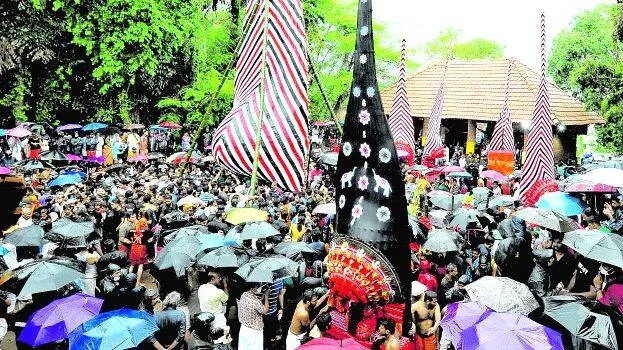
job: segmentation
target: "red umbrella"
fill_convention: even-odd
[[[359,350],[367,350],[368,348],[360,344],[353,338],[349,338],[342,340],[337,340],[324,337],[312,340],[302,345],[297,349],[302,350],[336,350],[340,349]]]
[[[505,176],[497,171],[493,170],[487,170],[480,173],[480,176],[484,178],[499,182],[506,182],[507,180],[506,176]]]
[[[445,166],[434,169],[439,171],[444,174],[448,174],[454,172],[464,172],[465,170],[465,169],[459,166],[455,166],[451,165],[449,166]]]
[[[574,183],[565,188],[565,192],[570,193],[616,193],[617,189],[614,187],[608,185],[596,183]]]
[[[181,129],[181,126],[178,124],[174,122],[168,121],[164,121],[159,124],[160,127],[171,129]]]
[[[147,155],[136,155],[138,156],[129,157],[128,160],[130,162],[148,162],[149,159]]]

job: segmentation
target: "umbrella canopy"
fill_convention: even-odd
[[[623,321],[621,321],[613,310],[597,302],[588,300],[581,297],[560,295],[562,296],[551,296],[543,298],[544,304],[544,315],[554,320],[573,335],[585,340],[592,342],[613,350],[620,349],[617,335],[621,336],[623,333]]]
[[[124,126],[123,129],[130,130],[137,130],[144,129],[145,127],[144,125],[136,123],[132,124],[129,124]]]
[[[331,202],[331,203],[320,204],[314,208],[312,213],[314,214],[335,215],[336,213],[336,206],[335,202]]]
[[[462,171],[458,172],[452,172],[448,174],[449,177],[460,178],[470,178],[470,180],[473,176],[469,173],[465,171]]]
[[[61,299],[56,300],[32,314],[18,338],[19,341],[34,347],[68,338],[70,333],[83,323],[98,315],[103,304],[103,300],[82,293],[78,293]]]
[[[69,161],[78,161],[82,160],[82,156],[71,154],[65,154],[66,159]]]
[[[252,208],[234,208],[228,212],[225,221],[231,224],[236,225],[243,223],[252,222],[266,221],[268,218],[268,212]]]
[[[159,152],[152,152],[147,155],[147,156],[149,160],[154,160],[158,159],[165,158],[165,155]]]
[[[409,226],[411,227],[412,231],[413,237],[425,237],[423,233],[419,223],[418,218],[411,216],[408,217]]]
[[[148,162],[149,159],[147,155],[136,155],[138,156],[133,156],[128,158],[128,162],[135,162],[133,163],[140,162],[144,162],[144,163]]]
[[[187,267],[193,264],[196,260],[198,254],[206,250],[224,246],[226,242],[223,236],[212,234],[196,234],[195,236],[189,235],[180,235],[166,245],[156,258],[155,265],[161,270],[169,268],[173,268],[177,276],[183,276]]]
[[[120,309],[100,314],[77,328],[70,334],[69,341],[69,350],[97,349],[111,349],[120,350],[134,348],[138,346],[142,341],[158,331],[158,327],[153,316],[143,311],[124,309]]]
[[[328,165],[333,166],[337,166],[338,159],[339,153],[337,152],[325,152],[320,155],[320,159],[322,163]]]
[[[37,225],[32,225],[30,226],[16,229],[11,233],[5,236],[4,243],[8,243],[12,244],[16,247],[39,247],[42,245],[42,241],[44,234],[44,229]]]
[[[57,131],[61,132],[63,131],[67,131],[78,130],[82,129],[82,125],[78,124],[65,124],[67,125],[63,125],[57,128]]]
[[[0,175],[8,175],[12,173],[13,172],[12,169],[11,169],[7,167],[0,167]]]
[[[515,197],[508,195],[500,195],[495,197],[494,197],[489,201],[488,208],[492,208],[502,206],[506,207],[507,206],[513,206],[516,200]]]
[[[448,195],[450,196],[442,195],[436,195],[431,197],[430,200],[433,205],[441,209],[452,211],[461,208],[463,205],[463,200],[466,196],[463,194],[458,194],[456,195]]]
[[[488,179],[499,182],[506,182],[507,178],[507,177],[495,170],[487,170],[481,172],[480,175],[483,178]]]
[[[477,302],[455,302],[448,305],[446,309],[446,312],[439,325],[448,333],[450,339],[456,349],[461,349],[460,343],[461,341],[461,332],[483,320],[486,317],[492,312],[489,308]]]
[[[159,122],[159,126],[163,128],[172,129],[181,129],[181,125],[178,124],[174,122],[168,121],[164,121],[160,123]]]
[[[580,179],[586,182],[598,183],[608,185],[614,187],[619,188],[623,187],[623,170],[619,169],[609,168],[599,168],[589,171],[581,176],[580,174]]]
[[[77,222],[67,219],[61,219],[54,223],[51,231],[45,234],[44,238],[49,241],[59,244],[60,247],[72,248],[87,247],[87,237],[94,232],[94,225],[92,221],[81,222]]]
[[[43,260],[36,260],[14,270],[6,271],[0,279],[0,284],[3,290],[14,291],[18,298],[25,297],[34,294],[49,291],[54,291],[84,276],[85,263],[71,259],[47,259]]]
[[[29,159],[18,163],[14,166],[19,167],[20,167],[26,172],[30,172],[30,171],[46,169],[46,168],[53,169],[54,167],[53,165],[47,162],[43,162],[38,160]]]
[[[497,312],[515,312],[527,315],[539,307],[538,303],[526,285],[506,277],[499,277],[485,276],[465,286],[465,288],[469,295],[471,300],[479,302]]]
[[[553,230],[559,232],[567,232],[575,230],[579,228],[576,223],[561,215],[551,210],[534,208],[524,208],[515,212],[513,215],[529,223]]]
[[[423,248],[434,252],[441,253],[451,251],[459,251],[459,246],[458,246],[460,239],[457,233],[454,231],[446,229],[433,229],[428,233],[428,237],[426,241],[423,246]]]
[[[242,231],[237,228],[231,230],[227,233],[226,238],[233,241],[240,241],[250,239],[254,239],[265,238],[274,236],[279,235],[279,231],[272,225],[266,222],[249,222],[243,225]]]
[[[177,205],[178,207],[186,205],[201,205],[203,206],[207,204],[202,200],[197,197],[190,195],[188,195],[178,200]]]
[[[5,136],[15,137],[20,138],[29,136],[33,133],[32,132],[25,128],[21,126],[6,131]]]
[[[190,218],[188,215],[180,211],[174,211],[172,212],[167,214],[162,217],[162,218],[167,224],[176,223],[187,222]]]
[[[277,244],[274,248],[275,253],[284,255],[289,258],[293,257],[300,253],[310,253],[314,254],[318,252],[311,248],[304,242],[284,242]]]
[[[66,155],[60,152],[54,150],[54,151],[43,152],[41,153],[39,158],[42,160],[47,161],[67,161],[68,159]]]
[[[60,175],[53,180],[48,183],[49,188],[50,187],[61,187],[63,186],[76,184],[81,182],[82,178],[79,176],[73,174],[71,175]]]
[[[544,193],[535,204],[537,208],[552,210],[564,216],[574,216],[582,214],[584,212],[585,206],[579,202],[580,200],[564,192],[557,191],[553,192]]]
[[[130,165],[126,164],[117,163],[104,168],[104,171],[107,172],[119,171],[130,167]]]
[[[348,338],[341,340],[332,339],[332,338],[321,337],[321,338],[314,339],[304,344],[297,348],[299,350],[338,350],[342,349],[355,350],[367,350],[368,348],[362,345],[352,338]]]
[[[86,125],[81,129],[84,131],[94,131],[106,128],[108,127],[108,125],[103,123],[91,123]]]
[[[237,268],[246,263],[250,260],[250,257],[246,250],[241,248],[229,247],[221,247],[206,253],[197,260],[197,264],[217,268]]]
[[[295,276],[297,274],[298,264],[291,260],[283,257],[272,256],[272,257],[253,259],[236,270],[235,273],[248,282],[263,283],[271,283],[280,278],[291,277]]]
[[[476,187],[472,189],[472,192],[475,198],[475,203],[485,202],[489,196],[489,195],[491,191],[489,188],[485,187]]]
[[[450,192],[441,190],[434,190],[427,193],[427,196],[431,198],[438,197],[449,197],[453,195]]]
[[[478,210],[469,208],[460,208],[454,212],[453,217],[450,223],[450,227],[460,227],[464,232],[467,227],[470,223],[475,223],[478,228],[480,228],[481,224],[479,219],[480,213]]]
[[[199,234],[208,234],[210,233],[207,227],[202,225],[193,225],[174,230],[170,233],[165,236],[163,240],[166,245],[176,238],[183,236],[195,236]]]
[[[434,169],[436,170],[443,174],[447,174],[455,172],[465,172],[465,169],[459,166],[449,165],[450,166],[445,166]]]
[[[596,230],[577,230],[565,233],[562,243],[586,257],[594,260],[623,268],[623,237],[615,234],[609,234]]]
[[[565,187],[565,192],[570,193],[617,193],[617,188],[607,185],[598,183],[580,182],[572,183]]]
[[[539,324],[520,314],[512,313],[491,313],[479,322],[465,330],[461,334],[461,342],[463,349],[493,350],[504,349],[547,350],[564,350],[562,339],[560,333]]]

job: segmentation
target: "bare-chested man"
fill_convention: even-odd
[[[375,341],[372,347],[373,350],[379,349],[390,350],[401,350],[400,340],[400,336],[396,334],[396,324],[394,320],[386,318],[381,318],[378,322],[378,326],[377,331],[384,337],[376,341]]]
[[[301,345],[301,341],[309,330],[310,322],[310,311],[315,305],[318,299],[313,290],[308,290],[303,293],[303,299],[297,304],[288,333],[286,340],[286,350],[292,350],[296,349]]]
[[[419,350],[437,350],[437,341],[436,334],[441,318],[440,308],[437,302],[437,294],[431,291],[427,291],[424,296],[424,299],[416,302],[412,304],[411,309],[413,321],[415,325],[414,334],[415,348]]]

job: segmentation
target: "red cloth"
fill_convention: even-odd
[[[438,283],[436,277],[432,274],[428,272],[421,272],[419,275],[417,280],[421,283],[426,286],[429,291],[432,291],[437,292],[438,287]]]
[[[415,350],[437,350],[437,340],[436,335],[432,335],[427,337],[420,336],[419,334],[415,334],[414,338]]]
[[[148,262],[147,255],[147,251],[146,246],[142,244],[138,244],[134,243],[131,247],[129,257],[131,265],[134,266],[142,264],[146,264]]]
[[[29,158],[32,159],[38,159],[40,154],[41,149],[31,149],[29,154]]]
[[[613,284],[605,289],[604,293],[601,299],[597,300],[601,303],[607,306],[618,309],[619,311],[623,313],[623,284]]]

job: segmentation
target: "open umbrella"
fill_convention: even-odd
[[[68,124],[60,126],[56,130],[59,132],[67,131],[78,130],[82,129],[82,125],[78,124]]]
[[[619,169],[609,168],[600,168],[589,171],[579,177],[586,182],[598,183],[608,185],[614,187],[619,188],[623,187],[623,170]]]
[[[201,205],[203,206],[207,204],[202,200],[197,197],[190,195],[189,195],[182,198],[176,203],[178,207],[186,205]]]
[[[45,234],[44,238],[49,241],[59,244],[60,247],[73,248],[86,247],[89,235],[95,232],[93,221],[75,222],[68,219],[61,219],[54,223],[51,231]]]
[[[82,324],[71,333],[69,337],[69,350],[98,349],[109,349],[120,350],[134,348],[138,346],[141,342],[159,330],[153,316],[143,311],[124,309],[120,309],[101,314]]]
[[[503,349],[544,350],[564,350],[561,334],[549,328],[539,324],[520,314],[512,313],[491,313],[479,322],[465,330],[461,334],[461,341],[462,349],[494,350]]]
[[[498,182],[506,182],[507,178],[507,177],[495,170],[487,170],[481,172],[480,175],[483,178],[492,180]]]
[[[335,202],[331,202],[331,203],[320,204],[314,208],[312,213],[315,214],[331,215],[335,215],[336,213],[336,206]]]
[[[16,247],[40,247],[42,244],[42,240],[44,233],[44,229],[37,225],[32,225],[27,227],[17,229],[4,237],[4,243],[8,243],[12,244]]]
[[[109,127],[107,126],[109,125],[102,123],[91,123],[86,125],[81,129],[84,131],[95,131]]]
[[[129,124],[124,126],[123,129],[128,130],[137,130],[144,129],[145,127],[144,125],[136,123],[132,124]]]
[[[187,222],[190,218],[188,215],[180,211],[173,211],[163,216],[162,219],[166,224],[181,223]]]
[[[245,224],[240,234],[240,240],[254,239],[265,238],[274,236],[279,235],[279,231],[272,225],[266,222],[251,222]]]
[[[203,265],[215,268],[237,268],[250,260],[250,256],[245,249],[233,247],[221,247],[206,253],[197,260],[197,265]]]
[[[48,162],[44,162],[37,160],[33,159],[29,159],[15,164],[15,167],[20,167],[26,172],[30,172],[35,170],[52,169],[54,168],[54,166]]]
[[[570,193],[617,193],[617,188],[607,185],[598,183],[580,182],[575,182],[577,183],[572,183],[565,187],[565,192]]]
[[[236,270],[235,273],[248,282],[263,283],[271,283],[278,279],[288,277],[292,277],[297,274],[298,264],[291,260],[283,257],[271,257],[253,259]]]
[[[174,122],[168,121],[164,121],[160,123],[159,122],[159,126],[163,128],[172,129],[181,129],[181,125],[178,124]]]
[[[52,259],[37,260],[26,264],[14,270],[7,271],[3,273],[0,279],[0,284],[3,290],[14,292],[19,298],[42,292],[59,290],[62,287],[84,276],[85,263],[72,259]]]
[[[231,224],[236,225],[243,223],[252,222],[266,221],[268,218],[268,212],[252,208],[235,208],[230,210],[227,214],[225,221]]]
[[[222,236],[214,234],[203,234],[199,233],[193,236],[191,235],[181,235],[173,240],[165,246],[156,258],[155,265],[161,270],[169,268],[173,268],[177,276],[183,276],[187,267],[191,265],[195,262],[198,254],[206,250],[221,247],[227,244],[226,239]]]
[[[464,231],[466,230],[468,225],[471,223],[475,223],[477,228],[482,228],[479,218],[481,214],[478,210],[469,208],[460,208],[454,212],[452,219],[450,223],[450,227],[460,227]]]
[[[447,174],[455,172],[465,172],[465,169],[459,166],[450,165],[448,166],[443,166],[435,169],[437,170],[441,173],[443,174]]]
[[[193,225],[173,230],[172,232],[166,235],[163,239],[165,245],[172,241],[176,238],[183,236],[196,236],[199,234],[210,234],[209,230],[206,226],[200,225]]]
[[[314,254],[318,252],[317,251],[309,247],[307,243],[303,242],[284,242],[277,244],[274,248],[275,253],[284,255],[289,258],[293,257],[300,253],[310,253]]]
[[[515,312],[527,315],[539,307],[538,303],[526,285],[512,279],[505,277],[499,277],[485,276],[465,286],[465,288],[472,301],[476,301],[492,309],[497,312]]]
[[[471,179],[473,176],[469,173],[465,171],[461,171],[457,172],[452,172],[448,174],[448,177],[459,178],[466,178]]]
[[[322,337],[320,338],[314,339],[304,344],[297,348],[299,350],[339,350],[343,349],[352,350],[366,350],[369,348],[364,346],[359,343],[353,338],[348,338],[340,340],[330,338]]]
[[[141,162],[145,163],[149,161],[149,159],[147,155],[136,155],[138,156],[133,156],[128,158],[128,162],[134,162],[132,163]]]
[[[440,325],[443,329],[448,334],[451,341],[456,349],[461,349],[461,332],[479,322],[489,315],[493,311],[485,306],[477,302],[456,302],[449,304],[446,308],[446,312],[440,323]]]
[[[19,341],[34,347],[68,338],[70,333],[83,323],[98,315],[103,304],[103,300],[82,293],[79,293],[60,299],[54,301],[31,315],[19,336]]]
[[[125,169],[130,168],[130,165],[126,164],[117,163],[109,166],[103,169],[106,172],[110,172],[119,171]]]
[[[476,187],[472,189],[472,194],[474,195],[475,199],[475,203],[477,203],[486,202],[487,198],[488,198],[491,191],[489,188],[485,187]]]
[[[544,193],[535,204],[537,208],[552,210],[564,216],[574,216],[582,214],[584,212],[585,206],[580,203],[580,200],[564,192],[557,191],[553,192]]]
[[[0,167],[0,175],[8,175],[12,173],[13,172],[12,169],[11,169],[7,167]]]
[[[413,237],[424,237],[424,233],[423,233],[419,223],[418,218],[409,215],[408,219],[409,225],[411,228]]]
[[[322,163],[328,165],[332,166],[336,166],[337,164],[339,153],[337,152],[325,152],[321,154],[320,155],[320,159]]]
[[[612,309],[598,302],[592,301],[581,297],[561,295],[559,296],[551,296],[543,298],[544,304],[544,315],[552,319],[569,331],[572,335],[613,350],[618,350],[621,343],[617,338],[623,336],[623,322]]]
[[[623,268],[623,238],[615,234],[609,234],[596,230],[577,230],[565,233],[562,243],[584,256],[594,260]]]
[[[64,154],[60,152],[54,150],[52,151],[42,152],[39,157],[41,160],[48,161],[67,161],[68,157]]]
[[[165,155],[159,152],[151,152],[150,154],[149,152],[147,156],[149,160],[154,160],[158,159],[165,158]]]
[[[513,215],[529,223],[553,230],[559,232],[567,232],[575,230],[579,228],[576,223],[561,215],[551,210],[528,207],[518,210]]]
[[[6,131],[5,136],[20,138],[29,136],[33,133],[32,132],[25,128],[21,126],[17,127]]]
[[[434,252],[441,253],[451,251],[459,251],[459,246],[458,246],[460,239],[457,233],[454,231],[446,229],[433,229],[428,233],[428,237],[426,241],[423,246],[423,248]]]
[[[71,175],[60,175],[48,183],[49,188],[50,187],[61,187],[63,186],[76,184],[81,182],[82,178],[79,176],[73,174]]]
[[[466,196],[463,194],[458,194],[456,195],[452,195],[448,196],[444,195],[437,195],[430,197],[430,200],[433,205],[441,209],[452,211],[461,208],[463,205],[463,200]]]
[[[506,207],[507,206],[513,206],[516,200],[515,197],[508,195],[500,195],[495,197],[494,197],[489,200],[488,208],[492,208],[502,206]]]
[[[82,156],[71,154],[65,154],[66,159],[69,161],[78,161],[82,160]]]

